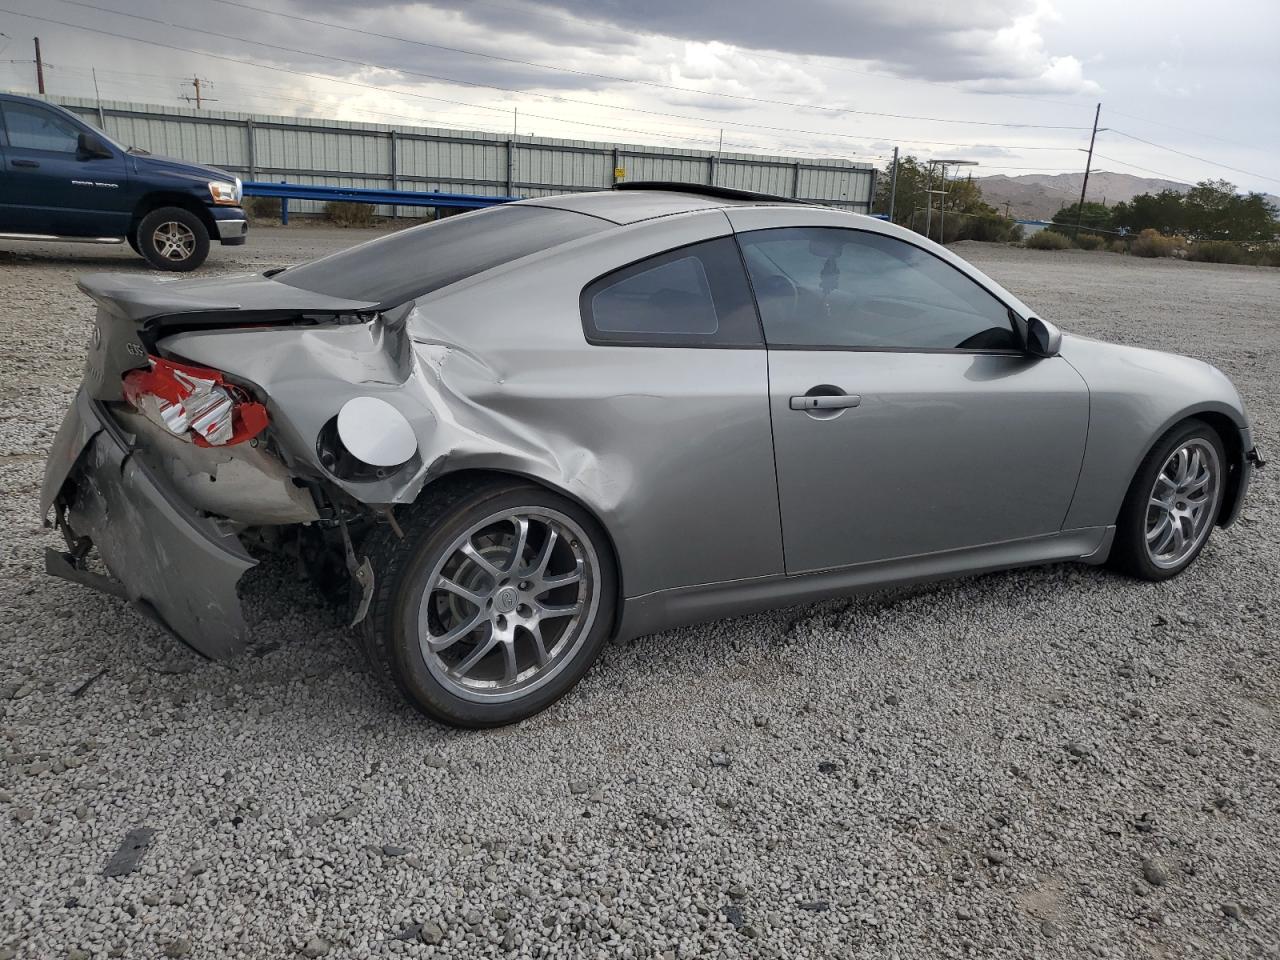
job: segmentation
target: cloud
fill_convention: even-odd
[[[1047,52],[1041,27],[1058,16],[1049,0],[973,0],[967,3],[910,3],[899,0],[794,0],[782,7],[773,0],[737,0],[733,3],[691,3],[686,0],[652,0],[640,4],[615,0],[516,0],[502,3],[465,0],[431,0],[436,5],[464,11],[465,18],[492,28],[509,29],[509,18],[515,16],[524,29],[588,47],[595,45],[590,37],[583,37],[583,25],[594,25],[603,37],[615,41],[619,30],[693,41],[716,42],[745,49],[866,61],[897,76],[929,80],[1003,84],[1004,92],[1092,92],[1076,57]]]

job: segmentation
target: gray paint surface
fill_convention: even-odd
[[[882,233],[915,244],[964,272],[1025,320],[1032,311],[975,268],[920,236],[874,219],[813,207],[723,203],[681,193],[601,193],[549,202],[618,223],[618,227],[503,264],[360,323],[254,329],[207,329],[163,338],[163,352],[224,371],[256,386],[267,399],[274,436],[299,476],[318,477],[373,508],[412,501],[438,477],[465,470],[498,471],[534,479],[586,506],[607,530],[618,556],[624,600],[620,631],[626,636],[700,619],[904,582],[1040,562],[1106,559],[1120,502],[1139,460],[1169,425],[1195,412],[1221,415],[1248,439],[1245,411],[1226,377],[1197,360],[1065,337],[1060,356],[1038,358],[1006,352],[707,349],[590,345],[584,337],[578,299],[584,286],[612,269],[676,247],[772,225],[838,226]],[[418,436],[419,452],[405,467],[375,482],[353,484],[327,475],[316,453],[316,434],[348,398],[378,396],[402,412]],[[236,321],[230,301],[280,311],[307,294],[265,278],[239,278],[227,285],[227,322]],[[62,431],[51,455],[46,497],[55,496],[67,473],[93,480],[98,461],[74,462],[85,433],[74,423]],[[865,399],[835,419],[813,420],[786,401],[820,383],[837,384]],[[204,312],[219,294],[198,283],[166,283],[175,311]],[[145,281],[114,287],[105,301],[152,306],[165,292]],[[236,640],[203,623],[188,640],[210,650],[233,649]],[[106,557],[110,568],[127,583],[144,575]],[[120,546],[117,555],[141,563],[136,550]]]

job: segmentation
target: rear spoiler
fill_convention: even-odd
[[[95,273],[81,276],[76,282],[80,290],[95,301],[101,309],[122,319],[140,323],[157,317],[196,314],[352,314],[377,312],[377,304],[334,297],[295,287],[259,274],[247,274],[178,280],[114,273]]]

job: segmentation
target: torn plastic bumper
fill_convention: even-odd
[[[1232,479],[1227,486],[1223,507],[1218,520],[1218,525],[1225,528],[1230,526],[1240,517],[1254,473],[1267,465],[1257,445],[1253,445],[1251,431],[1241,430],[1241,451],[1237,459],[1231,465]]]
[[[42,496],[44,516],[53,508],[68,545],[67,552],[49,551],[45,563],[49,573],[123,597],[204,656],[223,659],[243,649],[247,631],[235,587],[245,571],[256,564],[233,533],[187,506],[132,448],[127,434],[82,390],[69,411],[50,453]],[[91,572],[85,563],[90,546],[96,548],[111,577]]]

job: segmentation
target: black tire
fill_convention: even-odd
[[[162,207],[148,213],[139,223],[131,244],[155,269],[177,272],[194,270],[204,262],[209,253],[210,241],[208,229],[198,216],[190,211],[179,207]]]
[[[518,722],[547,708],[571,689],[592,667],[612,630],[617,600],[617,572],[608,539],[594,519],[576,504],[535,484],[499,478],[488,481],[441,481],[397,517],[403,540],[387,524],[376,529],[362,547],[375,570],[375,594],[363,625],[365,648],[374,670],[426,715],[444,724],[466,728],[487,728]],[[478,524],[505,511],[546,511],[570,520],[582,537],[563,541],[593,557],[594,570],[582,575],[581,585],[573,589],[579,597],[590,591],[592,616],[565,642],[566,652],[537,688],[501,701],[484,701],[475,693],[460,695],[436,658],[429,662],[420,640],[419,612],[441,602],[439,593],[427,593],[428,582],[437,583],[434,573],[458,554],[457,542]],[[475,651],[495,627],[487,622],[461,642],[462,654]],[[496,646],[494,655],[500,657],[506,652]]]
[[[1198,557],[1212,533],[1221,505],[1227,473],[1227,463],[1221,439],[1213,427],[1200,419],[1190,419],[1173,427],[1153,446],[1136,471],[1118,517],[1115,539],[1109,560],[1110,567],[1130,576],[1147,581],[1164,581],[1180,574]],[[1150,501],[1159,475],[1172,455],[1189,444],[1207,444],[1216,456],[1216,476],[1206,506],[1208,517],[1201,530],[1197,530],[1188,552],[1173,561],[1157,563],[1148,547],[1148,531],[1161,509],[1157,506],[1152,515]]]

